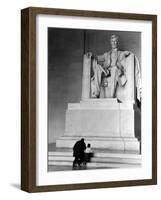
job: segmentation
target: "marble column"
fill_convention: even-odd
[[[85,54],[83,58],[83,69],[82,84],[82,100],[85,100],[90,98],[90,79],[91,63],[91,57],[89,57]]]

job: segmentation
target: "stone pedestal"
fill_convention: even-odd
[[[88,99],[90,100],[85,100],[78,103],[69,103],[66,113],[66,119],[65,134],[56,141],[56,147],[73,147],[74,143],[81,138],[85,138],[85,142],[91,144],[92,148],[99,148],[113,150],[126,150],[139,151],[140,147],[139,141],[135,138],[134,121],[134,107],[133,103],[129,102],[122,103],[118,103],[116,99]]]

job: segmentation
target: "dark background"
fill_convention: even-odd
[[[49,143],[53,143],[59,137],[64,134],[65,128],[65,114],[67,107],[67,103],[73,103],[80,102],[81,98],[82,71],[83,61],[83,53],[89,51],[97,55],[102,54],[105,52],[110,50],[110,37],[113,33],[119,36],[119,50],[125,50],[132,51],[139,59],[141,62],[141,33],[137,32],[117,31],[90,30],[72,29],[48,28],[48,133]],[[140,115],[138,110],[135,117],[136,129],[136,136],[140,138]]]

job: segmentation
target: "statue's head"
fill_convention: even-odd
[[[116,35],[111,35],[110,41],[112,49],[118,48],[119,41],[119,37]]]

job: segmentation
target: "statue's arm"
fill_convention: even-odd
[[[104,54],[102,55],[98,55],[96,56],[96,60],[99,62],[104,62],[105,60],[105,55]]]
[[[91,52],[87,52],[86,54],[88,58],[90,58],[95,59],[98,63],[106,61],[105,60],[105,54],[100,55],[96,55]]]
[[[87,52],[89,53],[86,53],[86,55],[89,59],[93,59],[94,60],[98,63],[101,70],[107,77],[108,74],[108,69],[107,71],[105,66],[104,68],[103,62],[105,62],[105,54],[101,55],[95,55],[91,52]],[[95,68],[93,64],[92,67],[93,71],[95,71]]]

